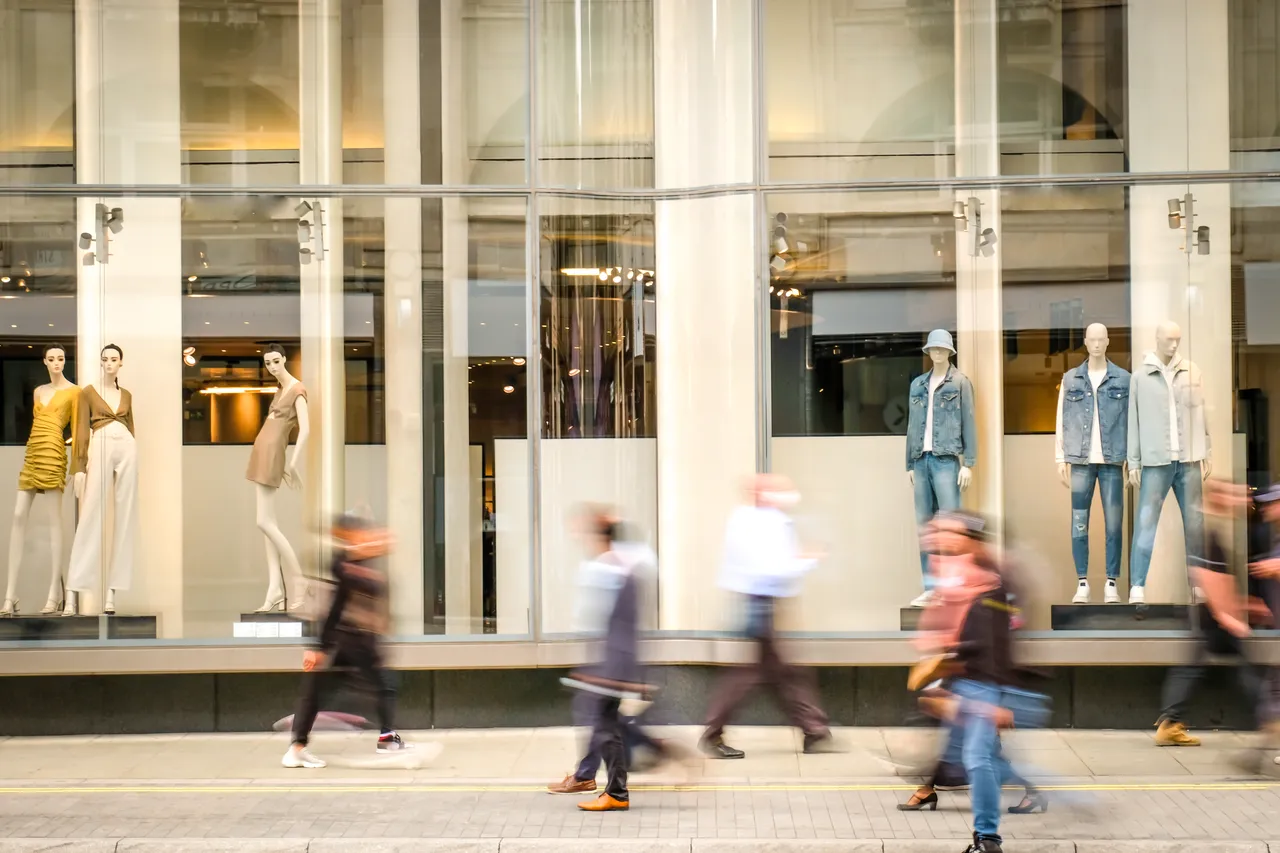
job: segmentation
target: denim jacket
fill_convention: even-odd
[[[1089,463],[1095,401],[1086,359],[1083,364],[1065,373],[1062,380],[1062,436],[1064,461],[1073,464],[1085,464]],[[1120,464],[1126,460],[1130,379],[1130,373],[1108,360],[1105,375],[1098,387],[1097,400],[1102,452],[1106,464]]]
[[[977,443],[973,388],[968,378],[953,367],[949,367],[946,376],[934,393],[932,451],[935,455],[960,457],[964,466],[972,468],[976,465]],[[906,466],[909,471],[913,463],[923,455],[924,434],[929,396],[930,371],[912,381],[909,394],[909,411],[906,449]]]
[[[1171,450],[1169,407],[1169,387],[1161,371],[1162,365],[1154,353],[1147,353],[1141,366],[1136,369],[1131,378],[1128,448],[1128,461],[1131,471],[1144,467],[1167,465],[1173,462],[1196,462],[1211,458],[1211,445],[1207,425],[1203,380],[1200,368],[1184,358],[1179,359],[1173,382],[1175,410],[1181,445],[1176,459]]]

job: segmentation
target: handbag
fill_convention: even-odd
[[[924,657],[910,668],[906,685],[910,691],[917,692],[932,683],[951,677],[959,672],[959,667],[953,655],[946,653]]]

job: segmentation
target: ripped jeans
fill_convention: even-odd
[[[1090,512],[1096,483],[1100,492],[1105,525],[1106,575],[1107,579],[1118,579],[1120,573],[1123,543],[1122,523],[1124,486],[1123,464],[1070,464],[1071,500],[1071,537],[1072,553],[1078,578],[1085,579],[1088,573]]]

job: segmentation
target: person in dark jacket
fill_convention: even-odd
[[[383,661],[382,642],[390,627],[388,579],[379,559],[390,552],[390,533],[354,516],[344,515],[333,524],[334,553],[332,569],[335,586],[332,601],[318,639],[317,647],[305,651],[303,687],[293,722],[291,745],[281,762],[287,768],[318,768],[326,765],[308,749],[309,736],[319,710],[322,694],[336,667],[352,667],[375,688],[380,732],[376,751],[384,753],[410,748],[393,728],[395,689]]]
[[[583,689],[596,694],[598,703],[588,749],[603,760],[607,773],[606,789],[595,798],[578,804],[578,808],[585,811],[616,811],[629,809],[628,770],[625,725],[622,707],[625,698],[648,696],[649,689],[641,683],[641,667],[638,654],[642,568],[649,552],[646,548],[629,547],[623,526],[607,517],[600,520],[600,537],[609,543],[609,548],[596,559],[616,575],[617,587],[605,625],[600,663],[576,675],[576,683]]]

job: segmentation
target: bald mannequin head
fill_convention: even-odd
[[[1102,323],[1092,323],[1087,328],[1085,334],[1085,345],[1091,361],[1099,363],[1104,360],[1109,344],[1108,330]]]
[[[1168,364],[1178,352],[1182,337],[1182,331],[1177,323],[1170,321],[1165,321],[1157,326],[1156,335],[1156,354],[1163,363]]]

